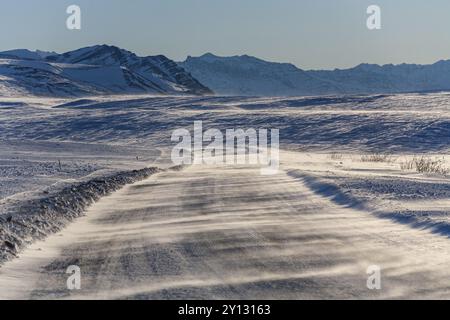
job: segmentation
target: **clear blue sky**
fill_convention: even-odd
[[[62,52],[89,45],[108,43],[128,49],[141,55],[164,54],[175,60],[184,60],[187,55],[195,56],[210,52],[220,55],[233,55],[248,54],[272,61],[291,62],[304,69],[351,67],[362,62],[377,63],[431,63],[441,59],[450,59],[450,0],[222,0],[0,0],[0,50],[19,48],[50,50]],[[82,31],[70,31],[65,28],[66,9],[69,4],[78,4],[82,10]],[[382,10],[382,31],[369,31],[366,27],[366,7],[371,4],[378,4]]]

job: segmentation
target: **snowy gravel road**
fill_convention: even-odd
[[[101,200],[89,209],[87,216],[79,219],[62,232],[30,247],[21,254],[20,258],[7,263],[0,270],[0,298],[45,299],[216,299],[279,299],[342,298],[346,299],[385,298],[450,298],[450,242],[448,238],[375,217],[365,212],[335,204],[307,187],[303,182],[281,170],[276,176],[261,176],[258,168],[244,167],[202,167],[160,173],[145,180],[127,187]],[[68,275],[65,271],[69,265],[78,265],[81,269],[81,290],[68,291],[66,284]],[[366,269],[373,264],[381,267],[382,290],[368,290]]]

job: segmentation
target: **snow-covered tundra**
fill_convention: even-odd
[[[450,94],[415,94],[286,98],[149,96],[110,96],[78,99],[0,98],[0,210],[1,265],[0,270],[0,298],[133,298],[137,299],[204,298],[450,298],[450,254],[450,185],[448,169],[450,165]],[[171,168],[172,132],[183,127],[192,132],[194,121],[202,121],[203,130],[241,128],[280,129],[280,166],[276,175],[265,176],[255,165],[205,164]],[[80,267],[81,289],[71,290],[66,272],[70,266]],[[118,173],[151,167],[159,168],[114,180]],[[379,270],[380,286],[369,286],[370,270]],[[95,193],[81,192],[86,185]],[[87,201],[86,195],[94,197],[97,202]]]

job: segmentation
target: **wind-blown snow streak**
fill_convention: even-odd
[[[161,150],[161,159],[170,154],[172,130],[182,128],[192,129],[194,121],[203,120],[203,129],[256,128],[280,129],[280,139],[282,150],[280,174],[274,176],[262,177],[258,167],[192,167],[180,172],[163,172],[102,199],[90,208],[87,216],[78,219],[61,233],[35,244],[0,269],[0,293],[0,297],[43,298],[411,298],[449,298],[448,276],[449,248],[448,229],[432,227],[448,225],[449,191],[448,175],[425,174],[401,169],[400,162],[417,153],[443,158],[449,166],[450,126],[450,96],[446,94],[402,95],[340,96],[296,98],[111,96],[77,99],[0,99],[0,123],[4,166],[0,173],[18,172],[20,166],[10,164],[34,157],[35,162],[55,161],[63,151],[65,159],[82,154],[86,163],[98,156],[101,167],[155,161],[153,150]],[[82,268],[82,292],[66,291],[66,268],[74,263]],[[368,291],[366,269],[372,263],[382,267],[383,291]],[[396,161],[375,163],[361,161],[361,154],[367,152],[392,153]],[[2,176],[1,185],[7,187],[18,182],[17,177]],[[405,224],[404,216],[411,216],[418,223]],[[30,180],[43,171],[36,170],[29,173]],[[389,214],[389,219],[380,219],[380,215],[371,213]]]
[[[372,216],[353,209],[336,205],[309,189],[306,185],[282,172],[274,176],[260,176],[258,168],[244,167],[201,167],[189,167],[182,172],[165,172],[133,185],[99,201],[89,209],[88,214],[70,226],[64,233],[53,236],[44,243],[38,243],[24,252],[21,258],[5,265],[0,271],[0,288],[9,288],[0,292],[0,298],[119,299],[272,299],[329,298],[353,299],[374,298],[449,298],[449,288],[447,280],[450,275],[448,267],[450,243],[447,239]],[[79,265],[82,273],[82,290],[69,292],[66,287],[66,268],[70,265]],[[382,290],[368,290],[366,268],[375,264],[382,268]]]
[[[355,177],[336,176],[324,178],[297,170],[291,170],[288,174],[293,177],[300,180],[312,190],[318,194],[340,205],[350,207],[374,214],[379,217],[389,219],[418,229],[430,231],[450,238],[450,181],[414,181],[414,179],[403,179],[399,177],[386,176],[375,179],[361,176]],[[384,206],[380,199],[384,196],[379,194],[377,188],[382,190],[381,193],[388,193],[390,198]],[[361,189],[365,193],[365,197],[361,195]],[[374,201],[377,197],[379,201]]]
[[[192,128],[194,120],[202,120],[205,130],[212,127],[222,130],[228,128],[280,128],[280,141],[284,146],[293,145],[318,150],[398,152],[418,153],[423,152],[446,152],[450,145],[450,96],[446,94],[435,94],[421,95],[411,94],[407,95],[312,97],[306,98],[270,98],[210,97],[105,97],[86,99],[53,101],[50,108],[40,107],[39,103],[32,103],[20,106],[3,105],[0,100],[0,124],[3,139],[29,139],[92,142],[146,144],[150,141],[166,146],[173,144],[170,140],[172,131],[181,127]],[[2,100],[8,103],[21,100]]]

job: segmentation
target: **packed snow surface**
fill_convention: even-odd
[[[174,129],[185,128],[192,132],[194,120],[203,120],[203,129],[256,128],[280,129],[281,163],[278,175],[262,176],[259,169],[252,166],[192,166],[180,171],[164,171],[111,194],[87,209],[86,215],[43,242],[36,242],[0,268],[0,298],[210,298],[445,298],[449,297],[450,229],[450,180],[446,168],[450,168],[450,94],[399,94],[389,95],[306,97],[301,98],[110,96],[73,99],[0,98],[1,151],[0,155],[1,219],[21,222],[17,208],[46,198],[68,187],[121,171],[154,166],[170,168],[171,135]],[[80,266],[83,276],[82,291],[67,291],[65,268],[74,264]],[[382,267],[383,290],[368,291],[366,270],[371,264]],[[420,157],[440,164],[440,172],[419,172],[411,163]]]

